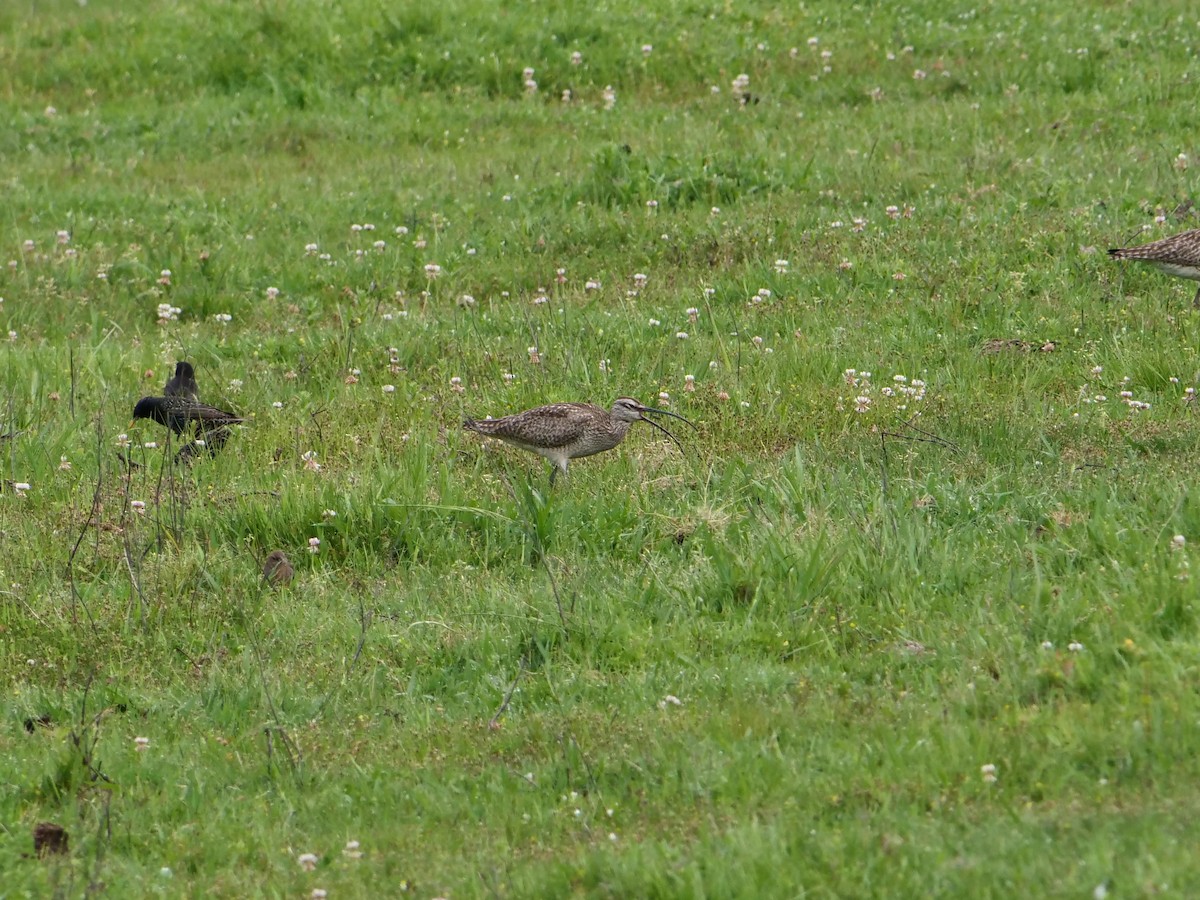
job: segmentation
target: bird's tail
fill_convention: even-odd
[[[495,436],[497,432],[498,424],[501,420],[487,418],[489,419],[479,420],[471,418],[466,418],[463,422],[463,429],[470,431],[486,436]]]

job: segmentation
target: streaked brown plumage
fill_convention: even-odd
[[[617,398],[611,410],[585,403],[560,403],[543,406],[497,419],[478,420],[467,418],[462,425],[467,430],[498,439],[525,450],[539,454],[554,464],[551,474],[552,485],[559,471],[566,475],[569,461],[612,449],[619,445],[633,422],[644,421],[666,434],[682,450],[681,445],[668,430],[644,414],[651,413],[666,415],[679,419],[694,428],[693,424],[682,416],[664,410],[647,407],[630,398]]]
[[[181,397],[194,401],[199,402],[198,387],[195,378],[193,365],[185,361],[179,361],[176,365],[174,376],[165,383],[163,394],[167,397]]]
[[[263,578],[273,586],[282,587],[290,583],[294,574],[294,568],[285,553],[281,550],[274,550],[267,557],[263,566]]]
[[[1200,230],[1191,230],[1157,241],[1135,247],[1110,249],[1108,254],[1115,259],[1124,259],[1146,262],[1168,274],[1194,281],[1200,281]],[[1193,300],[1193,307],[1200,307],[1200,288]]]

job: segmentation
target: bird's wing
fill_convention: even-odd
[[[1120,248],[1108,251],[1113,258],[1133,260],[1172,262],[1188,265],[1200,265],[1200,230],[1193,230],[1150,243],[1128,248]]]
[[[475,423],[486,427],[478,430],[492,436],[529,447],[552,449],[572,444],[583,436],[590,420],[594,418],[597,410],[585,404],[561,403],[536,408],[499,419]]]
[[[189,407],[189,417],[211,425],[229,425],[242,423],[244,419],[226,411],[204,404],[192,402]]]

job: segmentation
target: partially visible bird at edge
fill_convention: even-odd
[[[178,361],[173,376],[165,384],[163,394],[167,397],[181,397],[198,402],[199,398],[198,386],[196,382],[194,368],[191,363],[184,361]]]
[[[1136,247],[1109,249],[1110,258],[1138,261],[1149,263],[1167,274],[1194,281],[1200,281],[1200,230],[1192,230]],[[1193,307],[1200,307],[1200,288],[1193,299]]]
[[[465,419],[462,426],[467,430],[503,441],[524,450],[536,453],[552,462],[551,485],[559,472],[567,473],[569,461],[613,449],[621,443],[631,425],[639,421],[645,422],[665,434],[682,451],[683,447],[670,431],[645,414],[649,413],[674,417],[695,429],[695,425],[684,417],[665,410],[648,407],[631,398],[617,398],[610,410],[586,403],[556,403],[495,419]]]

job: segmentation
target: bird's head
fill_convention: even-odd
[[[155,397],[145,397],[137,402],[133,411],[133,420],[150,418],[161,424],[166,424],[167,412],[163,398]]]
[[[664,410],[646,406],[631,398],[623,397],[618,399],[614,402],[611,412],[612,416],[619,421],[628,422],[644,421],[665,434],[682,449],[674,435],[657,422],[644,414],[649,413],[670,416],[683,422],[694,429],[697,428],[694,424],[680,415]]]

